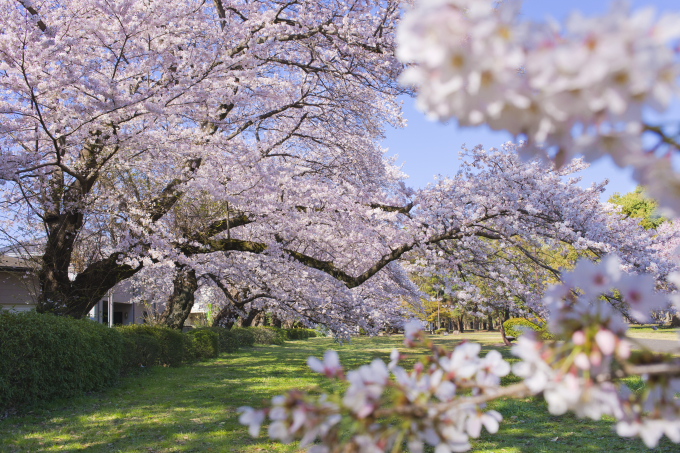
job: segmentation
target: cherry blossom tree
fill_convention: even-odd
[[[200,243],[225,234],[218,251],[252,251],[230,235],[233,229],[256,223],[249,233],[265,240],[262,247],[278,245],[275,235],[315,221],[340,205],[322,209],[329,192],[346,198],[343,207],[387,202],[401,176],[383,157],[377,142],[385,124],[401,124],[395,96],[405,91],[394,82],[402,65],[393,58],[393,32],[398,15],[397,4],[391,1],[323,2],[112,2],[36,2],[7,0],[2,3],[0,50],[1,98],[0,155],[4,230],[24,239],[37,238],[45,242],[39,274],[41,286],[39,310],[79,317],[87,313],[109,288],[140,271],[146,263],[174,262],[178,288],[196,285],[189,257],[205,251]],[[73,251],[88,237],[87,231],[104,235],[97,252],[73,274]],[[179,208],[179,200],[201,200],[202,213],[198,217]],[[179,289],[176,300],[194,297]]]

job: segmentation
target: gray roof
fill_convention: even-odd
[[[10,256],[0,256],[0,270],[11,271],[25,271],[32,270],[34,267],[30,261],[23,259]]]

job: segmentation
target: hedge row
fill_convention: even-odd
[[[72,396],[106,387],[120,376],[121,372],[154,365],[175,366],[198,359],[215,357],[221,352],[231,352],[243,347],[251,347],[255,344],[283,344],[285,340],[305,339],[316,336],[316,332],[309,329],[280,329],[271,327],[237,328],[228,329],[216,327],[194,329],[184,333],[168,328],[143,324],[117,327],[112,329],[87,319],[82,320],[37,313],[33,311],[18,313],[0,310],[0,409],[15,404]]]
[[[0,408],[23,402],[27,403],[59,397],[66,397],[104,387],[117,379],[123,367],[125,346],[124,338],[118,331],[88,320],[76,320],[69,318],[38,314],[32,311],[19,313],[0,311]]]
[[[299,328],[295,328],[291,329],[284,329],[288,339],[293,340],[300,340],[317,337],[319,335],[317,331],[311,329]]]
[[[298,328],[284,329],[268,326],[264,327],[258,327],[250,328],[255,336],[255,344],[271,344],[280,345],[284,344],[286,340],[301,340],[311,338],[318,336],[317,332],[311,329]]]
[[[210,331],[193,331],[186,334],[168,328],[139,325],[111,328],[87,319],[79,320],[31,311],[18,313],[1,310],[0,315],[0,408],[61,397],[67,397],[103,388],[115,381],[122,372],[142,366],[162,365],[177,366],[188,361],[217,356],[219,352],[218,334]]]
[[[317,332],[311,329],[298,328],[290,329],[282,329],[268,326],[262,327],[252,327],[246,328],[234,327],[229,330],[221,327],[209,327],[196,329],[190,332],[197,332],[203,330],[211,331],[218,335],[219,347],[219,352],[232,352],[241,347],[250,347],[255,344],[272,345],[283,345],[286,340],[299,340],[311,338],[318,336]]]

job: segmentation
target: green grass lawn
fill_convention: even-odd
[[[680,329],[666,326],[658,326],[657,330],[653,330],[651,325],[630,325],[626,335],[632,338],[657,339],[664,340],[673,340],[678,341],[680,338]]]
[[[387,361],[392,347],[401,347],[401,336],[354,339],[350,345],[340,346],[325,338],[289,342],[284,346],[263,346],[223,355],[216,359],[176,368],[152,368],[122,379],[116,386],[102,392],[30,407],[19,408],[19,414],[0,421],[0,452],[70,451],[99,452],[299,452],[296,444],[286,445],[270,442],[264,436],[251,440],[245,428],[238,424],[236,409],[242,405],[260,406],[263,401],[294,387],[307,388],[319,385],[330,388],[325,380],[309,371],[305,363],[308,355],[320,357],[327,348],[337,350],[346,368],[355,368],[377,356]],[[639,439],[619,439],[612,430],[611,422],[583,420],[570,416],[555,417],[548,415],[544,402],[529,397],[521,401],[509,400],[497,401],[490,407],[502,413],[504,417],[500,432],[492,436],[485,433],[473,443],[473,451],[484,452],[635,452],[648,450]],[[499,343],[498,334],[465,334],[458,337],[436,336],[437,343],[452,345],[466,337],[482,343],[485,350],[496,347],[509,359],[509,349],[491,345]],[[680,447],[664,439],[657,451],[680,451]]]

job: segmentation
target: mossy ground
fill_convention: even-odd
[[[392,348],[401,346],[402,337],[357,338],[342,347],[325,338],[289,342],[284,346],[260,346],[177,368],[152,368],[124,378],[115,386],[103,392],[18,409],[18,414],[0,421],[0,451],[5,452],[228,452],[299,452],[296,444],[285,445],[268,441],[265,436],[251,440],[245,427],[238,424],[237,408],[244,405],[259,406],[266,400],[291,388],[329,387],[326,381],[308,370],[305,362],[309,355],[322,356],[325,349],[337,349],[345,368],[355,368],[377,356],[387,361]],[[639,439],[621,439],[613,432],[611,421],[580,420],[572,416],[551,417],[541,399],[528,398],[521,400],[501,400],[490,406],[504,415],[500,432],[495,435],[484,434],[473,442],[473,452],[635,452],[648,450]],[[435,338],[437,342],[452,346],[464,337],[482,343],[485,351],[495,347],[510,359],[509,348],[496,346],[499,336],[479,333]],[[680,447],[664,439],[656,451],[680,451]]]

